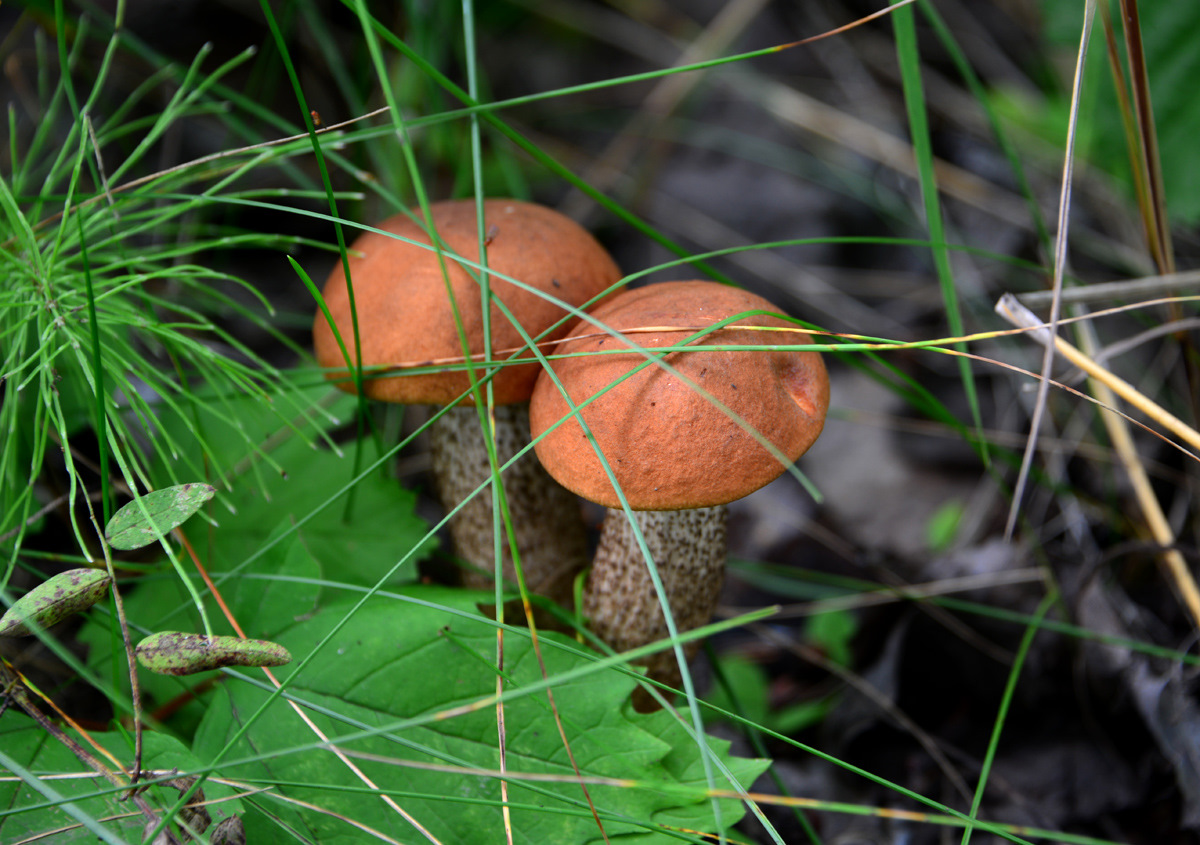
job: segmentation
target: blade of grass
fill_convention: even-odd
[[[999,745],[1000,738],[1022,669],[1027,658],[1035,636],[1041,630],[1040,623],[1058,599],[1057,591],[1052,587],[1050,592],[1042,599],[1023,635],[1007,679],[980,772],[976,790],[969,813],[972,819],[976,818],[979,810]],[[964,828],[961,845],[967,845],[975,828],[971,825]]]
[[[724,692],[737,716],[744,736],[752,744],[755,754],[765,759],[771,759],[772,755],[765,742],[762,734],[758,727],[752,720],[745,717],[740,702],[740,694],[729,678],[710,642],[705,641],[704,648],[717,685]],[[793,816],[811,845],[820,845],[821,839],[811,821],[799,806],[793,806]],[[778,794],[784,797],[792,797],[790,788],[779,772],[776,766],[772,765],[765,774],[771,779]]]
[[[905,101],[925,212],[925,223],[933,243],[932,256],[940,284],[947,322],[951,333],[958,336],[965,333],[953,271],[949,259],[934,164],[921,72],[920,56],[917,43],[914,12],[911,6],[894,10],[892,17]],[[960,377],[971,412],[976,438],[982,447],[982,457],[986,465],[990,463],[989,451],[983,433],[983,423],[973,376],[969,362],[961,357],[958,364]],[[957,351],[966,351],[961,344]]]
[[[543,677],[547,675],[528,598],[528,592],[498,464],[495,438],[493,382],[487,381],[484,387],[483,402],[476,394],[476,401],[492,482],[492,516],[494,600],[498,622],[504,622],[502,537],[507,534],[514,567],[525,608],[535,650]],[[468,118],[472,185],[475,201],[476,233],[481,270],[479,276],[482,325],[482,351],[489,359],[492,355],[491,314],[492,310],[491,277],[488,272],[487,237],[485,218],[481,132],[478,114]],[[507,844],[513,844],[513,829],[509,800],[507,734],[504,703],[498,700],[496,704],[497,744],[503,826]],[[479,78],[475,37],[475,12],[472,0],[462,0],[463,45],[467,71],[467,91],[472,100],[479,100]],[[551,687],[546,687],[548,702],[569,760],[576,775],[580,773],[559,716]],[[504,667],[504,630],[498,626],[496,630],[496,665],[500,671]],[[582,792],[591,809],[597,826],[607,844],[608,837],[585,786]],[[503,692],[504,680],[502,671],[496,672],[496,694]]]
[[[1150,217],[1148,231],[1153,233],[1150,243],[1151,252],[1160,272],[1166,274],[1174,272],[1175,264],[1167,213],[1158,145],[1147,69],[1143,50],[1137,0],[1120,0],[1126,53],[1129,65],[1133,109],[1137,130],[1138,143],[1134,152],[1140,160],[1140,165],[1134,172],[1145,179],[1145,190],[1149,200]]]
[[[363,386],[361,340],[357,309],[343,229],[331,180],[313,119],[299,79],[279,26],[267,0],[260,0],[260,5],[299,105],[305,129],[309,137],[319,171],[322,185],[328,198],[330,217],[333,221],[342,267],[347,283],[347,290],[355,352],[354,377],[355,394],[358,398],[358,435],[355,448],[354,470],[356,474],[362,462],[362,446],[364,429],[369,416],[367,399]],[[348,514],[353,506],[353,493],[347,498],[346,507]]]
[[[1021,160],[1021,154],[1009,137],[993,105],[993,100],[975,71],[951,30],[931,0],[919,0],[921,11],[933,29],[985,116],[994,139],[1007,160],[1016,182],[1019,193],[1025,199],[1038,241],[1048,255],[1051,250],[1051,237]]]
[[[1137,132],[1130,142],[1130,155],[1135,161],[1133,172],[1136,182],[1148,247],[1160,273],[1167,275],[1175,273],[1176,266],[1151,95],[1148,70],[1142,40],[1138,0],[1120,0],[1126,56],[1128,61],[1133,115]],[[1174,335],[1183,352],[1183,364],[1190,388],[1188,395],[1192,420],[1200,419],[1200,365],[1192,338],[1187,332],[1179,331]],[[1110,61],[1119,91],[1125,95],[1117,57],[1110,47]],[[1185,316],[1177,303],[1168,305],[1171,322],[1178,322]],[[1123,108],[1122,117],[1128,123],[1128,103],[1123,95],[1119,101]]]

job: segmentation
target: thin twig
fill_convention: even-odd
[[[38,707],[30,695],[23,676],[5,662],[0,661],[0,686],[6,699],[13,701],[43,730],[63,745],[78,759],[114,786],[124,789],[134,785],[132,781],[127,782],[50,720]],[[130,797],[151,823],[159,824],[160,818],[139,793],[135,789]],[[170,843],[178,845],[178,840],[169,831],[165,831]],[[134,765],[134,772],[139,771],[139,766]]]
[[[1154,540],[1163,548],[1162,559],[1169,577],[1175,585],[1183,603],[1191,615],[1195,624],[1200,628],[1200,591],[1180,551],[1173,547],[1176,539],[1154,491],[1124,419],[1112,413],[1103,413],[1102,418],[1117,453],[1129,477],[1139,504]],[[1113,390],[1107,382],[1093,376],[1090,381],[1094,395],[1106,405],[1114,404]],[[1079,328],[1082,343],[1089,348],[1096,346],[1090,324],[1082,323]]]
[[[1167,335],[1174,335],[1180,332],[1192,331],[1200,329],[1200,317],[1192,317],[1174,321],[1170,321],[1154,326],[1108,345],[1097,351],[1095,355],[1091,356],[1096,363],[1102,364],[1112,358],[1119,357],[1144,344]]]
[[[136,785],[139,777],[143,754],[143,732],[141,695],[138,675],[136,655],[121,592],[112,560],[112,553],[105,534],[98,521],[90,498],[85,498],[89,518],[96,532],[102,551],[122,637],[128,669],[135,744],[135,754],[132,770],[129,774],[131,786]]]
[[[1088,374],[1094,398],[1104,411],[1101,415],[1119,458],[1129,476],[1138,502],[1154,540],[1164,547],[1163,560],[1170,576],[1195,623],[1200,627],[1200,591],[1180,552],[1173,548],[1175,537],[1157,499],[1144,466],[1139,457],[1124,417],[1112,411],[1118,395],[1195,448],[1200,449],[1200,433],[1152,401],[1126,382],[1097,364],[1092,359],[1060,337],[1054,335],[1054,346],[1065,358]],[[997,305],[997,311],[1017,325],[1028,325],[1031,320],[1036,323],[1037,319],[1010,296],[1005,295]],[[1092,349],[1095,345],[1088,322],[1078,323],[1082,341]],[[1044,329],[1031,335],[1045,344],[1051,336]]]
[[[4,543],[25,529],[30,527],[51,512],[70,501],[72,497],[72,493],[66,493],[49,502],[29,517],[21,524],[0,535],[0,543]],[[102,492],[88,493],[88,499],[93,502],[99,501],[103,496]]]
[[[108,203],[115,219],[120,217],[119,213],[115,207],[115,203],[109,186],[101,152],[90,115],[84,114],[83,118],[93,149],[102,188],[103,195],[108,199]]]
[[[1095,0],[1086,0],[1082,29],[1075,70],[1060,193],[1053,271],[1051,308],[1048,330],[1051,335],[1057,335],[1061,306],[1061,295],[1066,262],[1074,159],[1074,148],[1078,122],[1079,104],[1083,86],[1083,72],[1095,9]],[[1044,352],[1037,396],[1030,424],[1029,435],[1014,490],[1004,535],[1009,540],[1013,535],[1024,491],[1037,447],[1037,440],[1048,397],[1055,350],[1054,344],[1046,344]]]
[[[1176,273],[1143,277],[1138,279],[1117,281],[1062,289],[1060,300],[1062,304],[1106,302],[1119,299],[1134,300],[1144,296],[1159,296],[1176,291],[1200,289],[1200,271],[1195,270]],[[1025,307],[1036,308],[1048,306],[1054,298],[1054,291],[1038,291],[1015,295]]]
[[[1011,296],[1006,294],[997,302],[996,311],[1015,325],[1036,329],[1030,335],[1046,346],[1052,336],[1054,349],[1072,364],[1082,370],[1156,422],[1186,442],[1195,449],[1200,450],[1200,433],[1195,429],[1152,400],[1136,388],[1100,365],[1060,336],[1050,334],[1050,327],[1042,323]],[[1112,404],[1101,400],[1101,404],[1108,405]]]

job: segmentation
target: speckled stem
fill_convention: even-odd
[[[577,497],[553,480],[531,452],[503,473],[502,478],[525,580],[531,590],[564,602],[570,596],[572,579],[586,565],[586,533]],[[476,408],[454,407],[430,428],[432,462],[442,504],[448,511],[467,498],[492,474]],[[469,500],[452,520],[449,528],[459,557],[484,571],[463,570],[464,584],[475,589],[492,589],[494,561],[492,490],[490,486]],[[508,405],[495,408],[496,450],[501,465],[529,443],[528,405]],[[507,537],[502,542],[504,578],[515,585],[516,577]]]
[[[677,629],[682,632],[707,624],[711,619],[722,586],[726,553],[726,510],[725,506],[675,511],[644,511],[634,513],[662,581]],[[583,609],[597,635],[619,652],[668,637],[668,632],[648,568],[629,521],[622,511],[610,511],[604,521],[600,542],[583,597]],[[651,677],[667,683],[677,682],[680,676],[673,650],[668,649],[645,660]],[[694,643],[687,651],[692,655],[697,647]]]

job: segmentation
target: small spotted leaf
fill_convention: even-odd
[[[284,665],[293,659],[285,647],[269,641],[246,639],[230,636],[209,636],[198,634],[165,631],[150,635],[138,645],[136,651],[139,662],[152,672],[169,675],[186,675],[231,666],[263,667]]]
[[[59,573],[33,589],[17,600],[0,619],[0,636],[30,636],[35,627],[49,627],[70,616],[88,609],[105,595],[111,580],[103,570],[81,568]]]
[[[106,527],[106,537],[113,548],[123,550],[137,549],[151,544],[188,519],[206,502],[213,497],[216,488],[202,483],[188,483],[149,493],[121,508],[112,518]]]

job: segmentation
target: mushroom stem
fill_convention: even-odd
[[[658,572],[677,630],[683,632],[709,623],[723,583],[726,548],[726,506],[670,511],[638,511],[633,513]],[[600,542],[583,596],[583,609],[597,635],[617,651],[624,651],[668,637],[668,631],[656,590],[630,521],[622,511],[609,510],[603,524]],[[665,650],[643,660],[650,677],[668,683],[677,683],[681,673],[672,650]],[[699,642],[688,644],[687,655],[695,654]]]
[[[530,590],[563,601],[570,596],[573,577],[586,564],[587,540],[578,499],[554,480],[533,455],[528,455],[503,473],[504,490],[525,580]],[[430,427],[431,458],[440,499],[447,511],[466,501],[448,527],[459,557],[478,569],[463,569],[464,585],[477,589],[492,588],[495,556],[492,486],[472,497],[475,490],[491,478],[488,452],[475,406],[455,406]],[[499,406],[494,409],[496,454],[501,466],[530,443],[528,404]],[[501,545],[504,578],[514,584],[517,577],[507,536]]]

